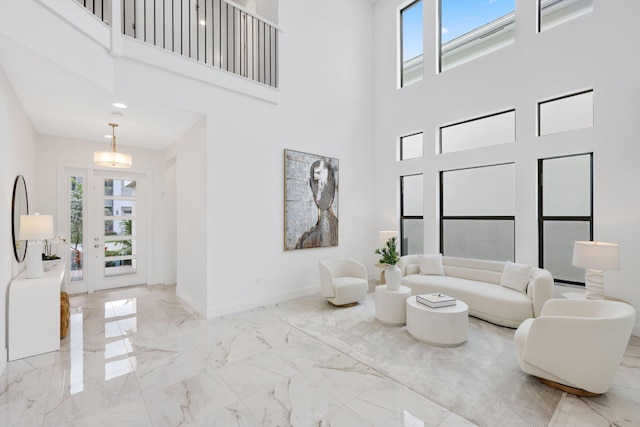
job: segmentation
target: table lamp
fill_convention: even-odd
[[[379,234],[379,242],[381,246],[385,246],[387,241],[391,238],[394,237],[398,237],[398,232],[396,231],[380,231]]]
[[[572,265],[586,269],[585,278],[585,294],[587,299],[599,300],[604,299],[604,271],[619,270],[619,244],[591,241],[575,241]]]
[[[33,215],[20,215],[20,225],[19,240],[28,240],[29,243],[27,248],[26,263],[26,278],[37,278],[44,276],[44,266],[42,260],[42,254],[45,239],[50,239],[54,237],[53,223],[53,219],[52,215],[41,215],[37,213]]]

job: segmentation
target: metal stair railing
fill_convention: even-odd
[[[278,88],[278,46],[279,28],[274,24],[240,6],[225,0],[119,0],[121,31],[123,35],[140,40],[220,69],[275,88]],[[111,0],[75,0],[111,27],[112,7]]]

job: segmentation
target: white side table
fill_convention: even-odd
[[[468,305],[462,301],[457,300],[455,305],[445,307],[431,308],[416,301],[416,297],[412,296],[406,300],[406,319],[408,332],[415,338],[420,341],[430,344],[442,346],[453,346],[461,344],[467,340],[468,330]]]
[[[398,290],[389,290],[386,285],[380,285],[375,288],[375,316],[377,320],[386,325],[401,326],[406,323],[406,301],[411,295],[411,287],[400,286]]]
[[[45,271],[43,278],[26,279],[26,271],[24,271],[11,282],[9,290],[8,307],[8,359],[11,361],[44,353],[59,350],[60,346],[60,293],[65,271],[64,263]]]

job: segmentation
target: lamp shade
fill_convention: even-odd
[[[593,270],[610,271],[619,269],[619,245],[614,243],[610,243],[590,241],[576,241],[574,244],[573,259],[572,264],[575,266]]]
[[[379,241],[380,245],[385,245],[388,240],[393,237],[398,237],[398,232],[396,231],[380,231],[379,234]]]
[[[43,215],[36,214],[32,215],[20,215],[20,227],[19,240],[42,240],[54,238],[53,215]]]
[[[132,159],[131,155],[114,151],[95,151],[94,154],[94,164],[104,166],[118,168],[130,168],[132,165]]]
[[[132,165],[132,156],[128,154],[118,152],[117,148],[115,132],[115,128],[119,125],[115,123],[108,123],[112,128],[112,134],[110,147],[110,151],[98,151],[94,152],[94,164],[102,166],[117,168],[130,168]]]

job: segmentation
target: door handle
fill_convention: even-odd
[[[101,246],[97,244],[93,246],[95,247],[93,248],[98,248]]]

